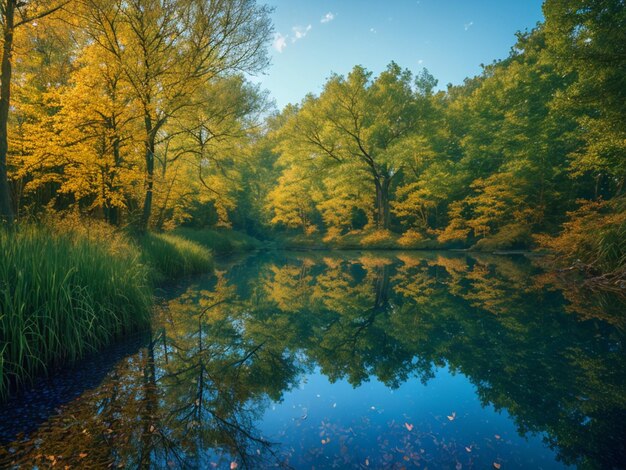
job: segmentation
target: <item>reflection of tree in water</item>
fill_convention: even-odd
[[[272,346],[265,338],[246,335],[244,323],[248,312],[247,307],[236,301],[233,287],[219,274],[214,288],[210,290],[190,290],[184,295],[170,302],[164,313],[167,325],[162,337],[168,344],[163,349],[162,376],[159,381],[163,389],[164,408],[170,411],[168,417],[171,426],[176,426],[182,430],[178,437],[178,443],[194,457],[193,467],[204,467],[207,449],[220,448],[246,467],[261,459],[267,460],[274,456],[272,446],[254,430],[254,424],[266,407],[268,399],[279,399],[284,391],[290,388],[298,372],[295,359]]]
[[[266,407],[269,398],[279,399],[284,390],[290,389],[298,371],[294,358],[267,344],[244,336],[238,307],[231,316],[232,288],[220,277],[212,290],[190,289],[167,305],[161,314],[164,327],[140,353],[119,363],[100,387],[86,393],[43,426],[27,441],[6,446],[13,449],[12,455],[5,449],[0,450],[0,463],[33,464],[77,465],[81,467],[168,468],[205,468],[212,463],[237,462],[240,467],[253,467],[260,461],[278,460],[271,443],[262,438],[253,426]]]
[[[307,284],[315,286],[310,307],[303,310],[296,304],[283,304],[280,312],[309,323],[309,328],[298,325],[298,330],[308,332],[298,342],[331,380],[346,378],[356,386],[372,375],[394,388],[413,375],[425,380],[433,375],[436,367],[445,365],[468,376],[475,385],[482,403],[509,410],[521,432],[546,432],[549,440],[566,463],[585,463],[590,466],[605,466],[622,461],[626,455],[621,437],[626,434],[623,346],[623,331],[593,314],[593,309],[582,307],[584,315],[570,315],[563,307],[562,295],[537,279],[540,275],[530,263],[514,262],[509,258],[402,254],[391,263],[383,257],[346,260],[325,259],[309,269]],[[272,327],[279,323],[291,349],[297,335],[289,333],[292,323],[274,318]],[[281,285],[281,297],[290,298],[289,285]],[[274,272],[292,268],[272,266]]]
[[[331,381],[346,379],[355,386],[374,376],[392,388],[415,376],[426,382],[441,365],[468,376],[483,403],[509,411],[521,432],[544,432],[563,460],[592,468],[612,466],[626,458],[623,441],[626,403],[622,320],[614,320],[603,305],[600,314],[580,300],[563,309],[563,298],[578,298],[535,270],[532,264],[498,257],[406,253],[397,255],[295,256],[279,262],[252,263],[227,275],[221,274],[209,285],[193,286],[170,302],[160,315],[161,330],[141,353],[121,362],[102,386],[81,397],[19,448],[13,458],[19,461],[71,462],[139,467],[206,467],[211,462],[236,460],[243,466],[282,460],[286,455],[273,455],[274,448],[255,431],[255,423],[269,404],[295,385],[302,373],[317,365]]]

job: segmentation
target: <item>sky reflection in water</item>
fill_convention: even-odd
[[[259,254],[225,266],[216,276],[192,280],[172,291],[150,337],[114,365],[102,363],[102,384],[69,382],[71,372],[0,408],[0,467],[15,465],[171,468],[211,468],[287,466],[299,468],[509,468],[620,467],[625,460],[624,438],[626,417],[623,304],[612,296],[583,293],[542,272],[527,258],[435,253],[306,253]],[[33,399],[46,405],[33,407]]]

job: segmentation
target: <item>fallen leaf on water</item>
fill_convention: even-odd
[[[404,425],[409,432],[412,431],[412,430],[414,426],[413,424],[405,423]]]
[[[365,465],[368,466],[369,466],[369,459],[365,459]]]
[[[155,427],[152,425],[150,425],[149,432],[151,433],[155,431]]]
[[[230,469],[233,470],[238,468],[238,463],[236,461],[232,461],[230,464]]]
[[[493,467],[497,470],[501,468],[501,464],[496,462],[494,462],[493,465]]]
[[[499,440],[500,438],[501,440],[501,436],[497,434],[494,435],[495,439]]]
[[[88,454],[86,453],[80,453],[79,455],[79,459],[80,457],[81,459],[87,457]]]
[[[330,440],[330,438],[326,439],[322,439],[321,441],[322,445],[323,445],[327,444]]]
[[[471,447],[467,447],[466,445],[465,449],[469,454],[472,450]]]
[[[455,419],[456,415],[455,411],[454,413],[453,411],[452,414],[447,416],[447,418],[449,421],[453,421]]]

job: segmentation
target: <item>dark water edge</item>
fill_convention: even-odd
[[[499,256],[462,252],[359,252],[265,252],[219,261],[215,275],[193,277],[163,288],[164,304],[155,317],[152,335],[134,337],[49,378],[0,407],[0,468],[62,467],[189,468],[264,468],[495,468],[495,463],[503,468],[623,468],[626,457],[626,365],[624,361],[625,304],[615,297],[587,293],[562,283],[523,255]]]
[[[122,339],[98,352],[94,353],[70,366],[56,369],[45,376],[40,377],[31,385],[13,395],[6,401],[0,404],[0,446],[32,433],[51,416],[59,412],[60,408],[82,395],[86,391],[100,385],[117,363],[126,357],[135,354],[150,341],[150,332],[136,332],[129,337]]]

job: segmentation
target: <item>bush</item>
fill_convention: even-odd
[[[374,230],[373,232],[367,233],[362,236],[360,240],[360,244],[364,247],[379,248],[393,248],[397,247],[397,235],[393,234],[388,230]]]
[[[568,221],[563,224],[563,230],[558,236],[552,237],[544,235],[539,235],[535,237],[542,247],[552,251],[561,262],[581,266],[594,275],[605,274],[611,274],[616,277],[626,277],[626,196],[609,201],[595,201],[579,200],[579,209],[568,213]]]
[[[529,227],[521,224],[510,224],[503,227],[496,233],[485,238],[478,240],[472,248],[473,250],[486,251],[508,250],[515,249],[527,249],[531,247],[532,243],[532,236]]]
[[[9,390],[31,380],[37,374],[50,368],[73,361],[106,345],[129,332],[148,326],[151,313],[151,289],[146,266],[140,262],[140,253],[132,244],[116,245],[116,250],[112,250],[105,244],[91,240],[74,231],[60,232],[36,226],[19,226],[10,231],[0,230],[0,249],[2,260],[0,267],[0,397],[5,397]]]

